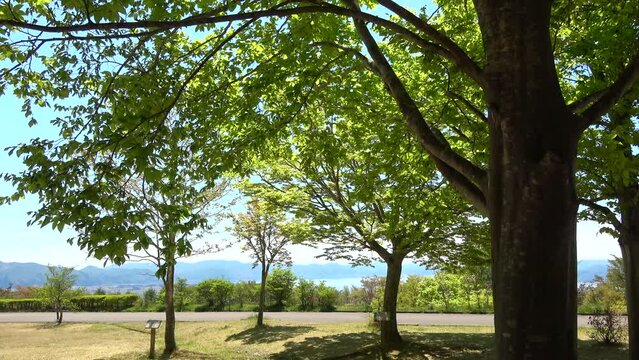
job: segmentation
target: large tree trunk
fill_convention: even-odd
[[[175,336],[175,328],[176,322],[175,318],[174,297],[174,276],[175,264],[168,264],[167,269],[166,278],[164,283],[165,287],[165,319],[166,317],[165,326],[165,343],[164,354],[171,354],[177,350],[177,346]]]
[[[550,1],[536,1],[476,0],[485,48],[486,60],[485,74],[487,79],[486,89],[489,114],[491,147],[489,170],[489,203],[492,238],[496,345],[498,359],[560,359],[565,360],[576,359],[576,217],[577,203],[574,184],[574,167],[578,140],[577,120],[567,108],[559,87],[554,65],[549,31]]]
[[[259,298],[258,311],[257,322],[256,326],[260,327],[263,326],[263,321],[265,305],[266,289],[266,284],[268,272],[267,267],[262,263],[261,280]]]
[[[639,359],[639,250],[639,204],[636,198],[639,194],[639,189],[634,189],[628,188],[625,195],[631,195],[625,197],[620,201],[621,213],[621,223],[622,227],[621,232],[620,243],[624,266],[628,322],[629,350],[630,359]]]
[[[401,279],[402,263],[404,255],[394,254],[386,260],[387,272],[384,292],[383,311],[386,317],[383,321],[380,322],[381,340],[382,348],[389,349],[395,348],[403,342],[397,327],[397,317],[396,313],[397,307],[397,299],[399,287]]]

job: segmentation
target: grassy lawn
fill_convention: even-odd
[[[377,336],[373,329],[363,324],[307,324],[270,321],[266,327],[261,329],[253,329],[254,319],[229,322],[184,322],[177,325],[178,344],[181,350],[170,359],[376,359],[380,358],[376,345]],[[0,359],[122,359],[147,359],[150,335],[141,330],[144,324],[90,324],[70,323],[57,326],[46,324],[0,324]],[[400,330],[408,342],[404,349],[390,354],[390,359],[492,359],[492,327],[432,326],[403,326]],[[588,339],[585,329],[580,331],[579,359],[627,359],[627,350],[623,347],[604,347]],[[163,347],[163,326],[158,333],[157,351],[160,355]]]

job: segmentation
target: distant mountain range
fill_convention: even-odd
[[[78,286],[94,288],[99,286],[108,287],[114,287],[127,285],[144,286],[159,286],[161,282],[154,276],[155,268],[150,264],[134,263],[121,266],[109,266],[102,268],[90,266],[75,271]],[[251,264],[237,261],[215,260],[208,260],[194,263],[178,263],[176,267],[176,277],[186,278],[189,283],[194,284],[209,278],[222,278],[235,282],[243,280],[252,280],[259,281],[259,269],[253,269]],[[352,267],[348,265],[335,263],[323,264],[293,265],[292,270],[296,276],[314,280],[326,280],[330,283],[336,284],[341,279],[357,279],[369,276],[385,276],[385,264],[377,263],[372,267]],[[47,266],[35,263],[8,263],[0,262],[0,287],[5,288],[11,284],[25,286],[38,286],[44,284]],[[578,282],[591,282],[596,275],[605,276],[608,264],[608,260],[583,260],[578,262]],[[433,271],[412,263],[406,263],[403,268],[403,275],[433,275]]]

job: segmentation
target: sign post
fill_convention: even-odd
[[[151,329],[150,345],[149,358],[151,359],[155,358],[155,339],[156,331],[160,326],[162,321],[160,320],[148,320],[145,326],[145,329]]]

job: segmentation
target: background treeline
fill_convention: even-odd
[[[296,277],[289,269],[275,268],[269,278],[267,285],[267,311],[380,311],[382,307],[383,292],[385,281],[384,277],[366,277],[361,279],[359,286],[352,286],[339,289],[329,286],[325,283]],[[412,275],[401,282],[398,299],[398,310],[406,312],[492,312],[492,298],[490,294],[490,280],[487,274],[464,274],[441,271],[433,276],[422,276]],[[188,285],[185,279],[178,279],[175,288],[175,306],[177,311],[256,311],[259,297],[260,284],[253,281],[242,281],[235,283],[221,279],[209,279],[194,285]],[[158,292],[150,288],[145,291],[134,311],[163,311],[163,289]]]
[[[296,277],[289,268],[275,268],[269,277],[266,288],[268,311],[381,311],[385,277],[363,277],[359,285],[337,289],[321,282]],[[442,271],[433,276],[423,276],[411,275],[401,283],[398,298],[399,311],[411,312],[492,312],[492,299],[490,295],[490,280],[487,269],[484,273],[457,273]],[[234,283],[224,279],[208,279],[194,285],[188,284],[186,279],[180,278],[175,282],[174,301],[176,311],[256,311],[258,303],[260,284],[254,281],[242,281]],[[142,294],[107,295],[99,288],[95,294],[88,294],[84,289],[76,289],[69,310],[84,311],[164,311],[164,289],[147,288]],[[17,287],[11,291],[0,290],[0,311],[50,311],[46,301],[39,298],[40,287]]]
[[[381,309],[385,277],[363,277],[359,285],[337,289],[326,284],[295,276],[290,269],[275,267],[267,283],[267,311],[377,311]],[[493,312],[489,269],[475,269],[471,271],[439,271],[433,276],[410,275],[401,282],[398,298],[398,310],[404,312],[449,312],[486,313]],[[194,285],[188,284],[186,279],[180,278],[175,283],[175,301],[176,311],[256,311],[259,295],[259,283],[254,281],[242,281],[235,283],[222,279],[208,279]],[[583,314],[594,314],[608,312],[623,313],[625,309],[623,266],[620,258],[611,260],[606,277],[596,277],[595,282],[580,284],[578,291],[579,312]],[[99,288],[95,294],[89,294],[81,288],[71,300],[72,305],[70,311],[163,311],[164,289],[147,288],[141,296],[134,294],[106,294]],[[38,297],[39,287],[17,287],[11,291],[0,290],[0,311],[50,311],[46,302]]]

